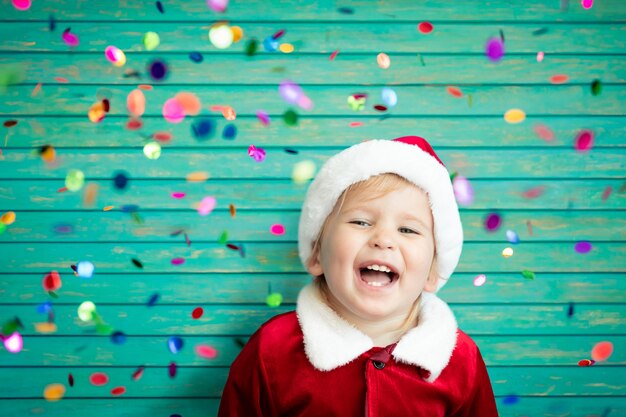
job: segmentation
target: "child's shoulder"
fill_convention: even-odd
[[[293,344],[302,343],[303,336],[295,310],[287,313],[280,314],[270,319],[259,327],[259,329],[252,335],[248,344],[254,344],[259,350],[267,352],[277,352],[284,349],[286,345]]]
[[[471,337],[464,332],[460,329],[457,329],[457,338],[455,347],[453,353],[453,357],[465,361],[469,360],[474,361],[479,353],[478,347]]]

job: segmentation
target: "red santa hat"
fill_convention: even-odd
[[[310,185],[303,204],[299,225],[298,243],[300,259],[305,267],[325,220],[335,206],[337,200],[348,186],[380,174],[395,173],[424,190],[428,195],[434,222],[434,234],[437,258],[437,270],[439,274],[438,290],[445,284],[457,265],[462,251],[463,233],[459,213],[448,171],[428,142],[423,138],[415,136],[406,136],[391,140],[371,140],[354,145],[331,157],[322,167]]]

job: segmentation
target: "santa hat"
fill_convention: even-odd
[[[339,197],[348,186],[383,173],[395,173],[424,190],[428,195],[434,222],[434,234],[437,258],[437,269],[439,276],[437,291],[445,284],[457,265],[462,250],[463,234],[459,213],[448,171],[426,140],[416,136],[406,136],[392,140],[371,140],[354,145],[331,157],[322,167],[310,185],[303,204],[299,225],[298,241],[300,258],[304,266],[311,255],[314,243],[318,237],[323,223],[334,207]]]

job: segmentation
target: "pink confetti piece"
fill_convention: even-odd
[[[612,188],[611,186],[607,186],[603,193],[602,198],[603,201],[606,201],[611,194],[612,192]]]
[[[483,274],[479,274],[481,275],[478,275],[474,278],[473,283],[474,286],[482,286],[486,281],[486,276]]]
[[[546,187],[542,186],[537,186],[539,187],[534,187],[524,192],[523,195],[525,198],[530,199],[536,198],[540,196],[544,193]]]
[[[594,135],[592,131],[588,130],[581,130],[576,137],[574,146],[577,152],[585,152],[589,151],[592,147],[594,142]]]
[[[91,374],[89,378],[90,379],[90,383],[95,386],[102,386],[107,384],[109,380],[108,376],[104,373],[97,372],[92,374]]]
[[[186,193],[182,192],[172,192],[171,194],[172,198],[177,199],[181,199],[185,197],[186,195]]]
[[[331,53],[330,57],[329,55],[329,60],[333,61],[336,57],[339,51],[338,49]]]
[[[581,4],[584,9],[588,9],[592,8],[593,4],[593,0],[581,0]]]
[[[216,358],[218,353],[216,349],[214,347],[207,345],[197,345],[195,348],[196,354],[201,357],[208,359],[212,359]]]
[[[350,122],[349,126],[352,127],[358,127],[363,126],[364,123],[362,122]]]
[[[613,351],[613,344],[608,341],[598,342],[593,348],[591,353],[593,361],[605,361],[612,355]]]
[[[536,58],[537,62],[542,62],[544,58],[544,52],[541,52],[541,51],[537,53],[537,57]]]
[[[533,128],[536,135],[541,139],[547,142],[552,142],[555,138],[553,131],[548,127],[546,125],[540,124],[536,124]]]
[[[201,216],[205,216],[211,213],[215,207],[216,205],[216,201],[215,197],[211,196],[208,196],[203,199],[200,204],[198,208],[198,212]]]
[[[270,232],[274,235],[281,236],[279,235],[284,235],[285,231],[285,229],[284,225],[280,224],[273,224],[270,228]]]
[[[260,148],[256,148],[254,145],[250,145],[248,149],[248,155],[252,157],[256,162],[262,162],[264,161],[266,157],[266,153],[264,149]]]
[[[72,33],[68,29],[62,33],[62,40],[69,46],[74,47],[79,45],[79,40],[78,36]]]
[[[181,265],[186,261],[184,260],[186,259],[178,257],[180,258],[174,258],[171,260],[171,264],[174,265]]]
[[[502,221],[501,216],[495,213],[491,213],[486,217],[485,222],[485,228],[490,232],[496,231],[501,225]]]
[[[268,126],[270,123],[270,119],[268,113],[260,110],[256,112],[256,115],[259,120],[264,126]]]
[[[171,362],[168,368],[168,371],[170,378],[174,378],[176,376],[177,370],[177,366],[175,362]]]
[[[470,182],[465,177],[460,175],[455,175],[453,182],[453,191],[456,199],[459,204],[466,206],[468,206],[472,204],[474,200],[474,192]]]
[[[12,0],[12,3],[15,9],[22,11],[28,10],[31,6],[31,0]]]

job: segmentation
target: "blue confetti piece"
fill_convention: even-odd
[[[201,140],[207,139],[214,135],[216,123],[210,119],[201,119],[194,122],[191,127],[192,133],[196,139]]]
[[[41,314],[47,314],[52,311],[52,305],[51,301],[47,301],[37,306],[37,312]]]
[[[179,352],[182,348],[184,344],[184,341],[179,337],[170,337],[168,340],[168,347],[171,352],[175,354]]]
[[[518,403],[519,401],[519,397],[516,395],[508,395],[504,397],[503,397],[502,401],[504,405],[513,405]]]
[[[126,341],[126,336],[123,332],[119,331],[117,331],[111,334],[111,341],[115,344],[116,344],[120,345],[125,343]]]
[[[201,63],[203,60],[203,56],[201,53],[197,52],[191,52],[189,55],[190,60],[193,62],[197,63]]]
[[[154,293],[150,298],[147,303],[147,306],[150,307],[155,305],[159,298],[159,294],[158,293]]]
[[[225,127],[222,134],[224,140],[234,140],[236,136],[237,132],[236,126],[232,124],[229,124],[225,126]]]

